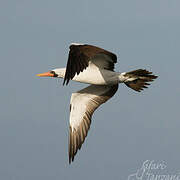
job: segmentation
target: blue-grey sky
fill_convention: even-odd
[[[0,80],[1,84],[0,111],[0,179],[7,180],[35,180],[84,179],[88,180],[95,179],[102,179],[107,180],[112,179],[125,180],[140,167],[145,160],[166,161],[169,173],[173,174],[180,166],[180,130],[180,113],[179,109],[180,103],[180,77],[179,73],[180,63],[180,10],[180,0],[104,0],[100,1],[94,0],[55,0],[51,1],[43,0],[33,0],[29,1],[21,0],[0,0]],[[64,67],[67,61],[68,53],[68,47],[71,42],[78,42],[87,43],[99,46],[117,54],[118,60],[116,71],[128,71],[140,68],[146,68],[160,77],[147,89],[141,93],[137,93],[122,84],[114,97],[95,112],[92,121],[91,128],[84,144],[71,165],[68,164],[68,152],[69,104],[71,93],[88,85],[73,82],[63,88],[61,79],[39,78],[34,75],[58,67]]]

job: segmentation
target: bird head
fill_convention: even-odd
[[[63,78],[65,74],[65,68],[57,68],[59,69],[54,69],[50,71],[44,73],[38,74],[35,76],[44,77],[54,77]]]

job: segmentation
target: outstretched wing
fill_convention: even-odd
[[[84,141],[90,127],[92,114],[102,103],[104,103],[112,97],[116,92],[118,88],[118,83],[117,85],[109,86],[105,86],[91,85],[77,92],[72,94],[71,98],[70,111],[70,118],[69,139],[69,163],[74,160],[74,157],[79,149],[80,149]]]
[[[95,46],[84,44],[86,45],[73,44],[68,48],[70,48],[68,60],[66,68],[66,71],[64,79],[63,86],[66,82],[66,86],[68,84],[69,80],[73,79],[73,78],[77,73],[77,75],[89,66],[90,61],[94,64],[100,68],[112,70],[114,69],[114,63],[118,62],[117,61],[117,59],[116,55],[110,52]]]

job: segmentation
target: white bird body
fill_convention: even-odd
[[[95,46],[84,44],[86,45],[75,43],[70,46],[70,50],[67,64],[66,68],[58,68],[46,73],[38,74],[38,76],[48,76],[60,78],[64,79],[63,85],[68,84],[70,80],[77,81],[83,83],[87,83],[91,85],[75,93],[72,93],[70,105],[70,115],[69,138],[69,164],[73,161],[78,149],[80,149],[87,135],[91,122],[91,118],[93,113],[100,105],[104,103],[112,97],[116,92],[118,88],[118,83],[125,83],[129,87],[136,91],[140,92],[143,88],[147,88],[148,82],[152,81],[157,77],[150,72],[142,69],[139,69],[134,71],[121,73],[117,72],[114,72],[114,65],[117,61],[116,55],[110,52]]]
[[[95,66],[96,65],[90,65],[92,66],[88,66],[84,71],[79,73],[78,75],[76,74],[73,78],[72,80],[75,81],[83,83],[98,85],[111,85],[124,82],[127,78],[128,77],[123,76],[123,73],[113,72],[115,71],[110,71],[105,69],[101,69]],[[52,70],[54,71],[59,75],[56,77],[60,78],[64,78],[66,70],[66,68],[60,68]]]

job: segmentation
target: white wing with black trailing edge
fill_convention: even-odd
[[[84,141],[90,127],[92,114],[102,103],[104,103],[112,97],[116,92],[118,88],[118,83],[117,85],[109,86],[105,86],[91,85],[77,92],[72,94],[71,98],[70,111],[70,119],[69,140],[69,163],[74,160],[74,157],[79,149],[80,149]]]

